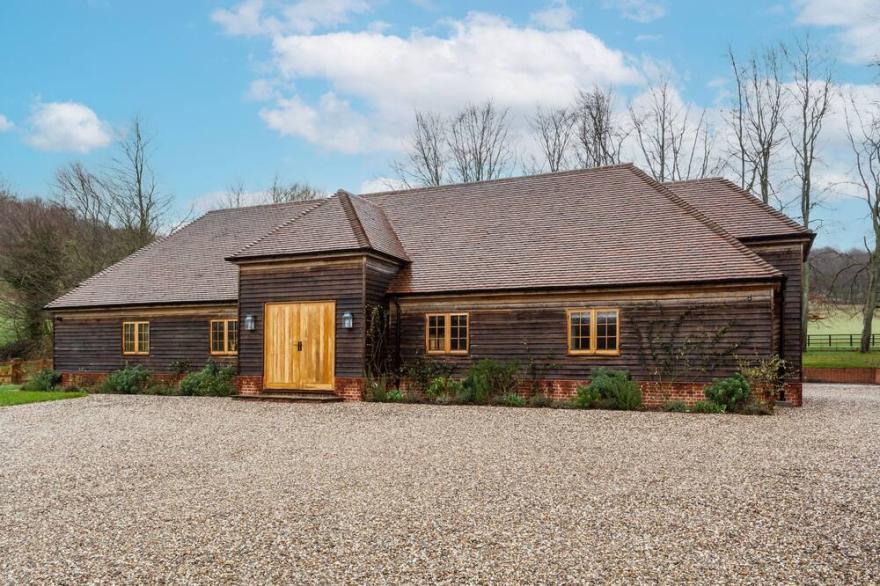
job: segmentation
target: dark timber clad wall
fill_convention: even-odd
[[[749,301],[745,298],[720,302],[716,300],[675,299],[658,302],[632,301],[584,303],[532,300],[532,307],[494,308],[469,306],[465,300],[417,306],[406,304],[401,309],[401,354],[404,362],[424,353],[424,316],[427,311],[468,311],[470,315],[470,355],[466,357],[435,357],[457,365],[456,374],[461,374],[473,360],[488,358],[518,361],[523,366],[527,365],[529,355],[556,367],[547,371],[546,378],[575,379],[588,379],[591,368],[598,366],[625,368],[638,380],[652,380],[650,363],[643,364],[639,356],[649,354],[650,343],[640,342],[639,330],[645,340],[652,337],[657,340],[670,338],[658,324],[653,337],[647,333],[651,322],[674,323],[679,316],[686,315],[676,339],[680,342],[689,336],[707,342],[699,344],[692,357],[695,363],[699,362],[697,355],[708,347],[728,349],[739,343],[738,353],[747,356],[767,356],[771,353],[772,333],[769,293]],[[577,307],[619,307],[621,312],[621,353],[620,357],[571,356],[567,355],[566,322],[566,309]],[[700,381],[731,374],[737,369],[736,359],[731,355],[721,360],[716,370],[710,374],[696,372],[680,375],[678,382]],[[729,328],[719,344],[711,344],[711,337],[723,328]]]
[[[782,351],[782,357],[791,367],[790,378],[794,380],[801,380],[802,356],[802,337],[801,326],[803,249],[800,244],[790,244],[768,245],[752,245],[753,250],[766,261],[785,274],[786,278],[784,290],[783,316],[784,347]]]
[[[63,372],[90,372],[105,373],[121,368],[127,363],[132,365],[141,364],[155,372],[166,373],[175,372],[170,363],[177,361],[188,361],[194,369],[201,368],[210,357],[209,342],[209,324],[211,316],[146,316],[133,314],[129,317],[79,319],[68,316],[54,322],[54,369]],[[149,321],[151,350],[149,356],[122,355],[122,321]],[[219,363],[226,357],[214,357]]]
[[[265,269],[245,269],[240,272],[240,316],[254,315],[256,322],[255,330],[250,332],[242,329],[239,355],[240,375],[258,376],[263,374],[263,307],[265,303],[293,301],[336,301],[336,364],[335,375],[343,377],[362,377],[364,328],[364,274],[362,260],[343,265],[316,265],[309,267],[292,267]],[[342,328],[342,314],[346,312],[352,312],[355,326],[350,330]]]

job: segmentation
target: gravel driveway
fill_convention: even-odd
[[[0,581],[8,583],[61,582],[263,583],[509,582],[877,582],[880,578],[880,387],[810,385],[803,409],[782,409],[776,417],[760,417],[365,404],[300,405],[239,403],[224,399],[101,396],[0,409]]]

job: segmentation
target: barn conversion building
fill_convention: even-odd
[[[154,372],[170,374],[184,362],[196,369],[210,359],[236,363],[239,393],[313,392],[360,400],[375,357],[375,320],[383,319],[384,358],[396,367],[421,357],[449,363],[460,373],[479,358],[513,359],[539,379],[540,388],[556,397],[570,396],[597,366],[627,369],[642,385],[649,406],[669,397],[698,401],[707,381],[734,373],[740,362],[780,355],[788,364],[783,401],[801,403],[801,275],[814,234],[726,180],[710,179],[661,184],[630,164],[609,167],[357,196],[341,191],[332,197],[312,201],[213,211],[99,273],[48,305],[54,319],[54,362],[68,382],[93,381],[126,364],[142,364]]]

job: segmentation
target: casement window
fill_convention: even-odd
[[[122,323],[122,346],[124,355],[148,355],[150,351],[150,329],[149,322],[143,321],[131,321]]]
[[[620,355],[620,338],[619,309],[596,308],[598,309],[573,309],[567,310],[567,329],[568,353],[580,355]]]
[[[469,317],[467,313],[445,313],[441,314],[427,314],[425,318],[425,328],[426,354],[467,354],[469,350]]]
[[[222,320],[211,320],[210,325],[210,353],[214,355],[233,355],[237,354],[238,332],[238,319],[224,319]]]

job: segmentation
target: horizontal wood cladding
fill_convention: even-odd
[[[781,356],[790,366],[790,380],[801,380],[803,343],[801,325],[803,257],[803,247],[799,244],[782,243],[770,244],[765,244],[749,246],[760,257],[783,273],[786,277],[781,298],[781,331],[783,342]]]
[[[368,305],[376,305],[385,306],[388,288],[398,271],[398,266],[372,259],[367,259],[365,267],[365,303]]]
[[[441,302],[418,303],[411,298],[401,303],[399,336],[403,363],[424,354],[425,314],[439,310],[469,313],[470,351],[468,356],[430,357],[454,365],[459,376],[475,360],[487,358],[518,361],[525,368],[531,358],[545,367],[542,378],[583,380],[589,377],[593,368],[600,366],[626,369],[639,380],[652,380],[664,357],[669,355],[669,342],[689,346],[690,372],[678,371],[679,380],[702,381],[734,373],[738,366],[736,355],[747,357],[768,356],[772,353],[772,290],[750,293],[727,292],[724,296],[694,297],[685,292],[652,301],[641,299],[601,300],[535,298],[492,304],[461,299]],[[568,355],[566,309],[615,307],[620,309],[620,356]]]
[[[336,301],[336,353],[335,376],[362,376],[364,344],[364,260],[358,259],[342,263],[313,263],[301,266],[294,264],[263,268],[249,267],[240,271],[239,282],[240,315],[242,320],[250,314],[255,318],[255,331],[240,330],[239,365],[240,375],[253,376],[263,374],[263,349],[264,303],[276,302],[317,301]],[[342,315],[346,312],[353,313],[354,327],[350,330],[342,327]]]
[[[126,316],[114,317],[63,317],[54,320],[54,369],[64,372],[109,372],[123,367],[126,363],[132,365],[141,364],[156,373],[173,373],[172,363],[176,361],[189,361],[193,369],[201,368],[210,357],[210,315],[180,315],[148,316],[138,313],[131,313]],[[150,325],[150,353],[146,355],[122,355],[122,321],[148,321]],[[215,362],[234,362],[235,358],[214,356]]]

